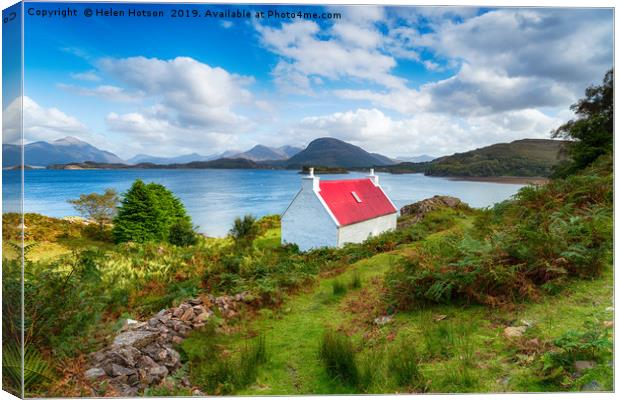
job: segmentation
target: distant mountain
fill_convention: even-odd
[[[276,148],[261,145],[257,145],[245,152],[233,155],[228,157],[243,158],[255,161],[280,160],[285,160],[300,152],[303,149],[290,146],[284,146]]]
[[[152,156],[144,154],[139,154],[126,161],[131,164],[147,163],[160,164],[160,165],[167,164],[174,164],[187,163],[197,161],[208,161],[213,159],[217,157],[216,155],[211,155],[207,156],[196,153],[187,154],[173,157],[162,157]]]
[[[206,161],[196,161],[188,163],[178,164],[169,164],[165,165],[152,163],[140,163],[131,165],[122,163],[86,162],[79,162],[63,164],[54,164],[47,167],[49,169],[71,170],[94,169],[108,169],[112,170],[119,169],[271,169],[271,166],[259,164],[251,160],[240,158],[221,158],[216,160]]]
[[[423,154],[423,155],[413,156],[402,156],[396,157],[397,162],[398,161],[407,162],[412,162],[416,163],[423,162],[429,162],[439,157]]]
[[[320,138],[313,141],[303,150],[284,162],[284,165],[289,168],[299,168],[305,166],[341,167],[345,168],[354,167],[368,167],[388,165],[393,164],[393,161],[386,157],[378,154],[372,154],[359,147],[334,138]]]
[[[303,148],[292,146],[287,145],[279,147],[276,149],[282,152],[289,158],[297,154],[303,150]]]
[[[507,143],[500,143],[462,153],[456,153],[452,155],[438,158],[430,162],[413,163],[407,162],[381,168],[381,170],[394,173],[421,172],[433,176],[476,177],[513,176],[531,177],[536,176],[550,176],[554,166],[567,157],[562,150],[567,141],[543,139],[523,139]]]
[[[113,153],[99,149],[89,144],[74,137],[66,137],[49,143],[44,141],[33,142],[24,146],[24,164],[32,166],[47,166],[53,164],[61,164],[90,161],[105,163],[122,163],[123,161]],[[4,144],[2,149],[3,153],[3,167],[15,166],[20,164],[20,154],[21,150],[19,145]]]

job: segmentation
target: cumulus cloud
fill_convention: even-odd
[[[236,113],[233,108],[238,104],[247,103],[252,100],[252,95],[246,87],[253,82],[252,78],[232,74],[220,67],[213,67],[189,57],[179,57],[169,60],[163,60],[155,58],[133,57],[122,59],[105,58],[99,61],[98,66],[102,71],[120,81],[132,89],[141,92],[144,96],[156,99],[159,103],[170,110],[176,117],[175,123],[181,126],[208,129],[225,129],[236,128],[231,132],[238,133],[240,125],[247,124],[247,119]]]
[[[425,84],[418,89],[406,88],[378,91],[343,89],[335,92],[344,98],[371,101],[374,105],[393,109],[403,113],[428,112],[448,113],[465,116],[486,115],[535,107],[565,108],[582,95],[585,87],[599,81],[612,64],[612,21],[608,10],[528,9],[504,9],[489,12],[463,20],[446,20],[434,26],[433,32],[422,34],[412,27],[395,27],[388,35],[387,43],[399,43],[400,51],[427,51],[458,71],[450,78]],[[435,61],[422,61],[428,69],[436,69],[441,66]]]
[[[373,26],[358,25],[351,23],[336,23],[331,29],[329,38],[324,38],[321,34],[321,27],[314,21],[301,21],[281,25],[280,28],[265,26],[257,24],[256,28],[260,35],[262,44],[271,51],[279,55],[281,59],[273,73],[276,83],[286,89],[299,88],[300,93],[307,93],[310,88],[308,79],[316,76],[333,80],[348,79],[371,82],[390,88],[404,87],[404,80],[393,75],[391,71],[396,65],[396,59],[377,50],[377,46],[381,40],[381,36]]]
[[[21,138],[22,106],[23,103],[23,124],[24,142],[27,143],[40,140],[49,141],[53,140],[69,135],[75,135],[83,138],[91,136],[89,130],[82,122],[75,118],[54,107],[47,108],[40,105],[28,96],[15,98],[3,111],[3,143],[19,143]]]
[[[548,138],[549,131],[558,125],[561,120],[546,115],[535,109],[505,112],[491,116],[479,116],[467,118],[436,114],[425,113],[412,118],[396,119],[377,109],[358,109],[350,111],[303,118],[300,122],[288,130],[287,134],[308,141],[318,137],[333,136],[360,146],[368,151],[383,153],[393,157],[405,154],[430,154],[439,155],[450,154],[500,142],[511,141],[525,137],[532,138]]]

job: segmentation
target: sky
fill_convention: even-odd
[[[606,71],[613,66],[613,13],[612,9],[403,7],[345,6],[334,8],[303,6],[183,5],[201,17],[171,18],[172,5],[26,3],[24,26],[24,139],[28,142],[73,136],[127,159],[139,153],[160,156],[172,156],[196,152],[207,156],[228,150],[246,150],[257,144],[304,146],[318,137],[334,137],[391,157],[444,155],[523,138],[549,138],[551,130],[573,116],[568,107],[582,96],[587,86],[600,83]],[[304,19],[254,18],[256,12],[273,10],[342,14],[340,19]],[[84,9],[164,11],[164,18],[84,16]],[[3,102],[6,132],[17,137],[18,99]],[[251,12],[252,18],[204,18],[204,13],[239,9]],[[41,17],[30,13],[76,8],[75,17]]]

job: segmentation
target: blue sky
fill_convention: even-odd
[[[51,140],[71,135],[128,158],[138,153],[166,156],[196,152],[207,155],[231,149],[243,150],[256,145],[304,145],[316,137],[332,136],[390,156],[427,154],[441,155],[525,137],[549,137],[549,131],[571,116],[568,106],[581,96],[588,85],[600,82],[606,70],[612,67],[613,15],[610,9],[485,9],[437,7],[432,8],[356,6],[333,8],[303,6],[183,6],[201,12],[243,9],[253,13],[275,9],[308,12],[339,12],[343,17],[332,20],[302,20],[202,18],[170,18],[171,5],[25,3],[25,65],[24,134],[26,141]],[[164,10],[165,18],[140,18],[84,17],[84,8]],[[67,8],[78,9],[78,17],[46,18],[28,15],[28,9],[54,10]],[[11,104],[4,103],[4,111],[10,115]]]

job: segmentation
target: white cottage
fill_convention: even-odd
[[[302,187],[283,214],[281,221],[281,235],[283,243],[296,243],[302,251],[325,246],[342,246],[346,243],[360,243],[370,237],[396,228],[397,218],[397,209],[379,185],[379,179],[372,168],[367,178],[360,179],[336,180],[321,181],[314,174],[313,168],[310,168],[310,174],[302,178]]]

